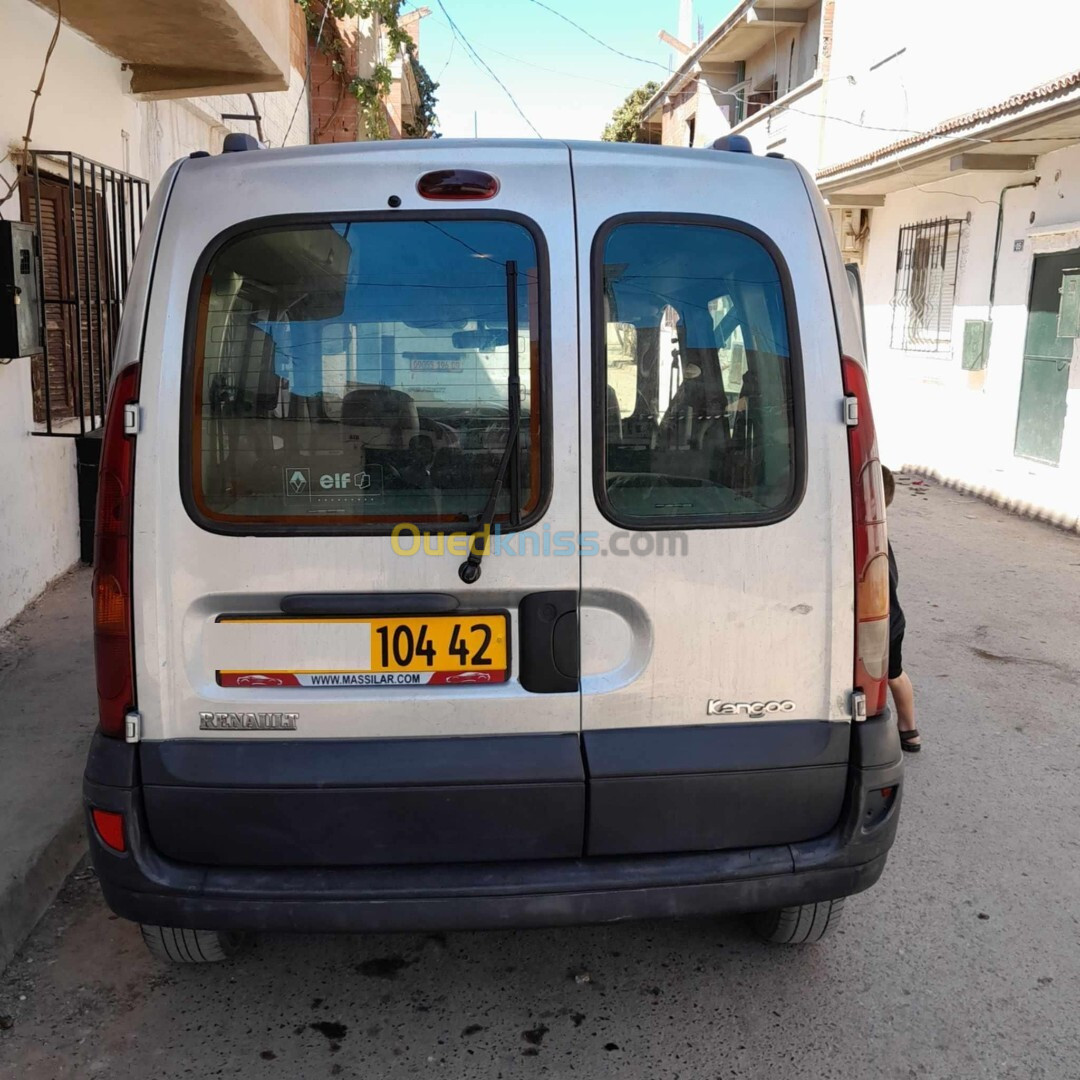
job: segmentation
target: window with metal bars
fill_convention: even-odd
[[[77,436],[96,430],[103,422],[114,348],[130,269],[149,198],[148,182],[66,151],[30,151],[28,166],[20,184],[22,218],[34,225],[39,245],[39,284],[42,301],[42,352],[33,358],[31,372],[35,434]]]
[[[951,353],[952,343],[953,310],[958,273],[962,219],[942,218],[901,227],[899,234],[894,292],[891,343],[893,348],[912,352]]]

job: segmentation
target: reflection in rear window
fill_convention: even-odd
[[[528,229],[509,221],[444,219],[285,225],[252,231],[227,242],[211,260],[197,312],[191,490],[200,515],[214,522],[379,525],[477,521],[483,510],[509,436],[508,368],[510,355],[508,274],[516,269],[517,351],[521,382],[519,444],[520,508],[524,519],[540,500],[540,328],[537,248]],[[510,489],[503,485],[495,520],[508,519]]]
[[[774,521],[793,505],[797,490],[796,429],[792,352],[779,267],[764,246],[748,233],[714,225],[642,221],[617,225],[606,235],[599,271],[605,333],[600,357],[597,414],[602,433],[602,471],[596,489],[610,519],[630,528]]]

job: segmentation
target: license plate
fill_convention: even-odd
[[[216,670],[218,685],[246,689],[285,687],[325,688],[406,687],[437,685],[482,685],[506,682],[509,668],[509,627],[507,614],[373,618],[281,619],[225,618],[217,626],[232,635],[240,654],[250,662]],[[274,659],[272,663],[257,663],[260,656]]]

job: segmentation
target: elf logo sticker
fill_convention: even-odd
[[[308,468],[294,468],[286,467],[284,470],[285,488],[287,496],[305,496],[309,494],[310,486],[310,474]]]
[[[383,477],[381,465],[372,465],[361,471],[317,472],[312,479],[310,467],[284,467],[284,490],[288,497],[313,498],[325,497],[360,496],[368,498],[383,494]]]
[[[319,485],[324,490],[341,490],[350,489],[362,491],[370,488],[372,482],[370,473],[365,472],[349,473],[335,473],[323,474],[319,479]]]

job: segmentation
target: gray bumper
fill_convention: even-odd
[[[854,726],[844,805],[838,824],[824,836],[798,843],[696,853],[401,866],[266,869],[192,865],[164,859],[153,847],[145,822],[133,746],[96,736],[84,782],[86,805],[125,814],[127,851],[119,854],[104,846],[88,821],[92,857],[108,905],[119,915],[138,922],[188,928],[357,932],[545,926],[659,917],[680,917],[754,911],[845,896],[870,888],[880,876],[897,829],[903,768],[894,721],[887,715]],[[881,788],[897,788],[891,799],[882,799]]]

